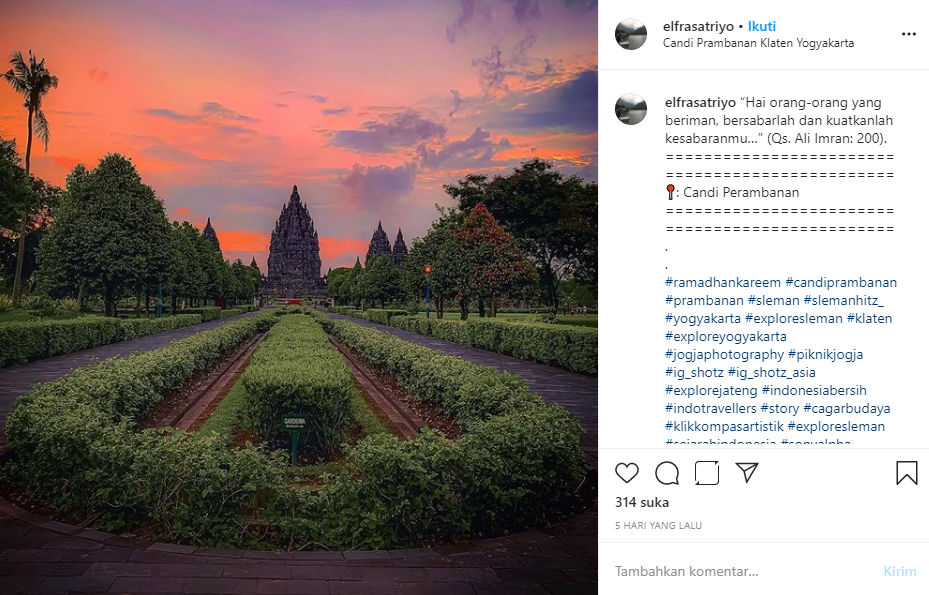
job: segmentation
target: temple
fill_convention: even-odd
[[[214,246],[217,251],[220,251],[220,246],[219,241],[214,229],[211,224],[209,216],[207,222],[203,230],[203,236]]]
[[[271,235],[265,292],[283,297],[317,296],[326,294],[326,284],[320,274],[321,265],[318,235],[309,212],[302,202],[296,185],[294,186],[289,202],[283,208]]]
[[[373,233],[366,256],[365,267],[369,266],[371,261],[375,256],[384,255],[390,256],[392,255],[390,242],[387,235],[383,229],[380,220],[377,228]]]
[[[392,259],[394,263],[398,268],[403,269],[408,252],[402,233],[402,230],[399,229],[392,250]]]

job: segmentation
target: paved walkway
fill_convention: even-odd
[[[272,552],[216,549],[148,542],[81,528],[36,516],[0,498],[0,593],[66,592],[129,593],[188,593],[372,595],[589,594],[596,593],[597,528],[595,507],[552,528],[529,531],[501,538],[454,545],[391,551],[302,552]]]
[[[76,368],[84,367],[105,359],[160,348],[175,340],[214,328],[241,317],[257,315],[253,312],[185,327],[126,341],[111,344],[4,368],[0,368],[0,452],[4,451],[6,446],[5,426],[7,417],[12,410],[17,398],[28,391],[34,384],[60,378]]]
[[[341,318],[389,333],[398,337],[477,364],[488,366],[513,373],[523,378],[531,389],[549,402],[562,405],[578,419],[587,431],[582,441],[585,452],[595,463],[597,455],[598,424],[597,415],[597,378],[515,358],[489,351],[472,348],[351,317],[331,313],[332,318]]]

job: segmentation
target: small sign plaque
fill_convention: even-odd
[[[302,430],[306,428],[307,424],[307,416],[299,414],[285,414],[283,417],[283,430]]]

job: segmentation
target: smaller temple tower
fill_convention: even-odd
[[[403,269],[408,252],[406,244],[405,244],[401,229],[398,229],[398,231],[393,247],[391,256],[394,263],[399,269]]]
[[[214,246],[217,251],[220,251],[220,246],[218,238],[211,224],[209,216],[207,222],[203,230],[203,236]]]
[[[366,256],[365,267],[367,267],[374,256],[384,255],[392,256],[391,247],[388,237],[384,231],[379,220],[378,226],[372,236]]]

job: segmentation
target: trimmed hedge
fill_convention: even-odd
[[[408,316],[409,312],[405,310],[395,309],[378,309],[370,308],[364,311],[356,310],[349,315],[367,320],[373,322],[386,325],[390,325],[390,321],[395,317],[400,316]]]
[[[444,319],[426,319],[409,316],[404,317],[396,316],[390,319],[390,326],[472,347],[493,351],[526,360],[533,361],[591,375],[597,375],[598,329],[573,326],[489,319],[470,319],[465,321]]]
[[[6,366],[73,352],[200,323],[202,317],[198,314],[181,314],[156,318],[121,319],[101,316],[85,316],[71,319],[4,323],[0,325],[0,366]]]
[[[244,414],[248,424],[265,440],[272,441],[286,434],[281,429],[281,418],[288,413],[307,414],[309,426],[297,437],[302,450],[313,457],[334,451],[345,437],[352,418],[351,402],[355,388],[350,371],[342,355],[331,345],[326,334],[313,318],[305,316],[283,316],[255,352],[242,378],[247,395],[244,407]]]
[[[204,307],[187,308],[181,311],[183,313],[192,313],[201,315],[203,322],[219,319],[221,317],[223,310],[217,306],[202,306]]]
[[[213,320],[225,318],[258,310],[256,306],[249,304],[244,304],[223,309],[218,306],[206,306],[183,309],[182,313],[189,313],[200,314],[205,322]]]
[[[359,473],[333,478],[320,489],[302,491],[288,502],[280,526],[282,538],[323,543],[330,547],[392,548],[445,539],[515,530],[558,516],[578,503],[575,492],[588,470],[580,448],[581,426],[565,409],[547,404],[514,375],[475,365],[357,324],[316,315],[325,329],[336,335],[372,365],[391,374],[408,392],[456,417],[465,433],[455,442],[431,430],[403,443],[387,435],[370,436],[359,443],[348,457]]]
[[[173,430],[149,429],[137,432],[137,425],[163,396],[181,387],[197,373],[209,369],[244,342],[273,324],[272,317],[254,317],[233,322],[174,342],[163,348],[123,358],[113,358],[74,372],[58,380],[40,384],[17,400],[7,423],[7,433],[16,459],[10,475],[23,490],[65,513],[80,512],[96,516],[112,531],[148,523],[170,538],[210,544],[240,543],[247,528],[243,521],[269,494],[274,494],[283,487],[283,460],[254,447],[230,451],[215,435],[189,435]]]

